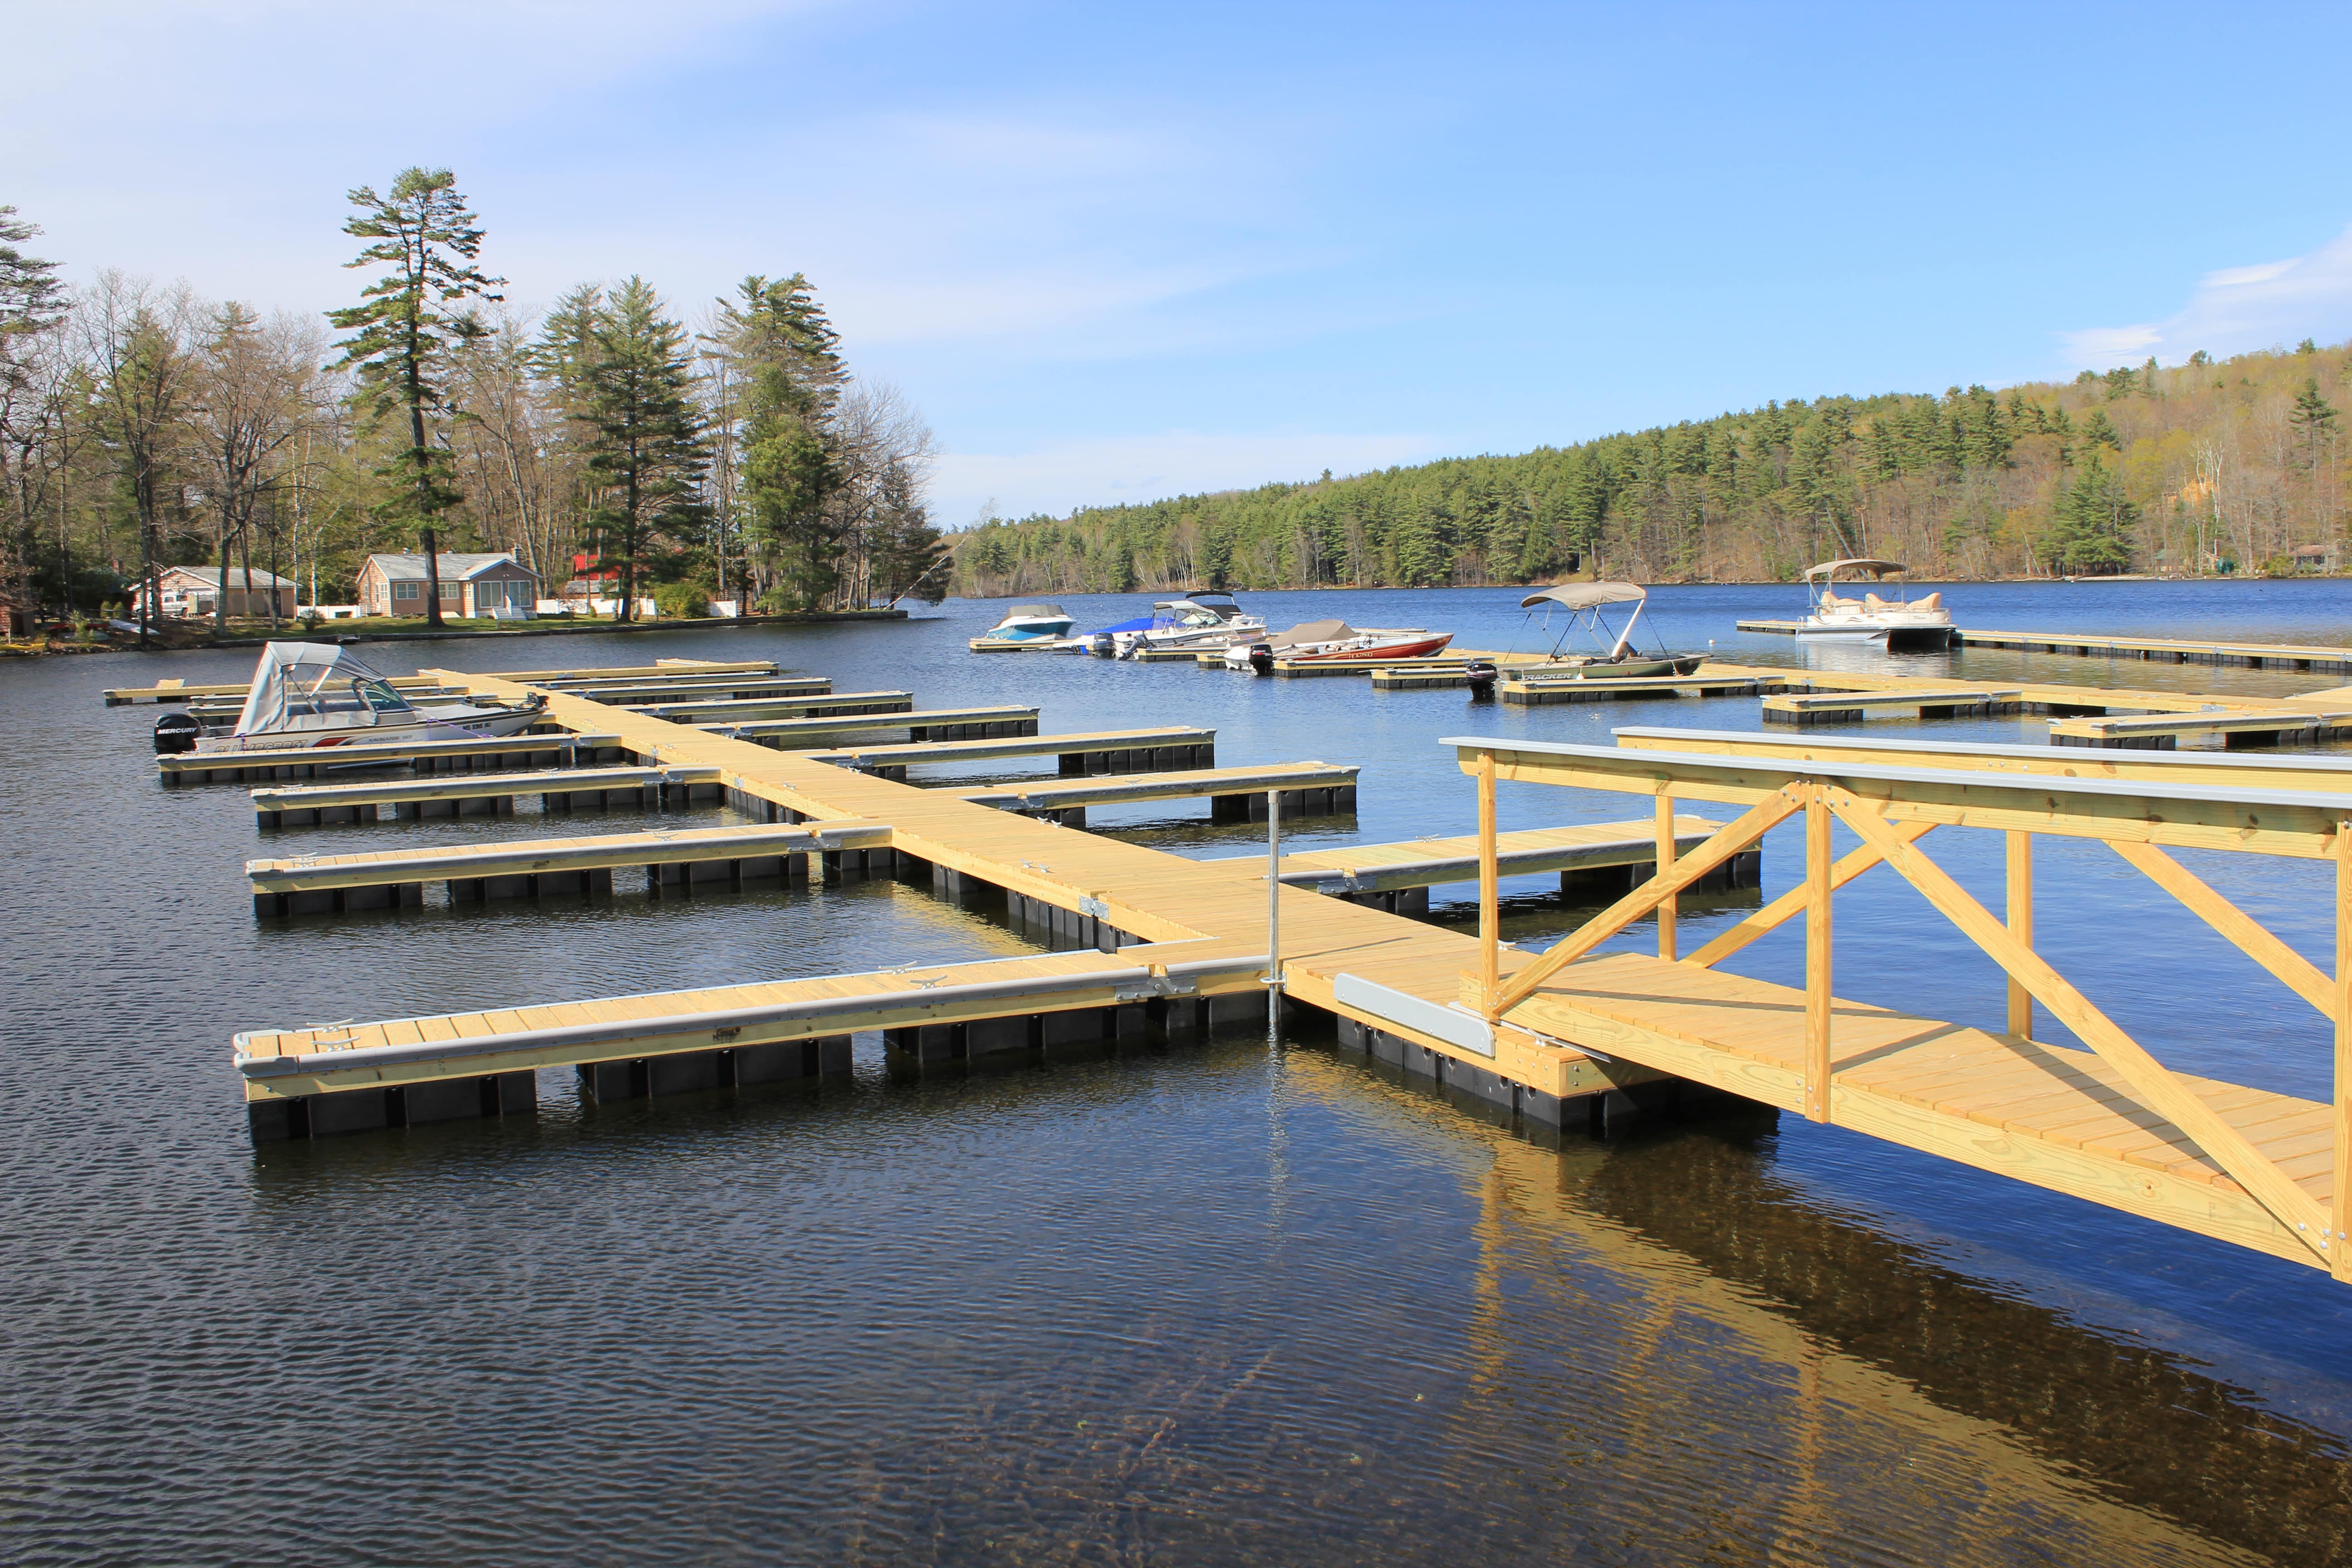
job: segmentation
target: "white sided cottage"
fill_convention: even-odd
[[[437,557],[442,614],[453,617],[486,617],[500,610],[530,615],[539,595],[538,576],[506,552],[491,554],[443,552]],[[372,616],[425,616],[427,574],[425,555],[419,554],[370,554],[357,575],[357,590],[363,613]]]

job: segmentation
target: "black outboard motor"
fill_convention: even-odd
[[[1496,683],[1498,678],[1498,668],[1493,661],[1483,659],[1470,660],[1465,667],[1464,671],[1473,702],[1492,700]]]
[[[1094,656],[1107,658],[1116,658],[1117,648],[1115,639],[1108,632],[1094,634],[1089,646],[1089,651]]]
[[[194,751],[204,731],[201,722],[194,716],[184,711],[173,711],[159,718],[153,729],[153,746],[157,754],[177,754]]]
[[[1274,653],[1270,644],[1265,642],[1256,642],[1250,645],[1247,655],[1249,663],[1255,673],[1262,675],[1270,673],[1275,662]]]

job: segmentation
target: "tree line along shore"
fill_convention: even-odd
[[[1920,576],[1960,580],[2126,574],[2219,575],[2293,571],[2298,547],[2323,546],[2327,570],[2352,569],[2339,462],[2348,345],[2297,348],[2083,373],[2070,383],[1800,400],[1523,454],[1454,458],[1358,475],[1008,521],[992,519],[954,538],[956,592],[974,596],[1213,587],[1425,586],[1541,583],[1575,569],[1652,582],[1788,582],[1818,560],[1866,553],[1906,561]]]
[[[583,577],[626,618],[648,597],[667,616],[698,615],[712,598],[778,614],[836,611],[945,593],[945,548],[923,500],[932,433],[896,389],[856,377],[808,279],[755,274],[688,320],[640,277],[578,285],[536,313],[512,305],[485,261],[486,233],[446,170],[409,168],[386,187],[350,191],[354,301],[320,318],[201,299],[189,289],[101,269],[86,288],[68,288],[31,220],[0,205],[0,487],[5,487],[0,599],[42,618],[137,613],[149,640],[159,574],[175,564],[273,573],[294,581],[305,604],[352,604],[358,569],[370,552],[509,552],[552,594]],[[441,595],[426,594],[425,620],[440,624]],[[228,594],[213,612],[226,633]]]

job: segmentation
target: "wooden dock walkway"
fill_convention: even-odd
[[[830,880],[845,869],[864,871],[868,850],[888,857],[889,830],[885,825],[835,821],[814,827],[761,826],[656,830],[586,837],[247,861],[257,919],[421,905],[425,883],[445,882],[452,905],[567,894],[611,896],[616,868],[643,867],[648,894],[719,881],[735,886],[763,879],[807,881],[806,858],[818,855]]]

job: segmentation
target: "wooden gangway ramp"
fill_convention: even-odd
[[[1456,977],[1470,1026],[1440,1016],[1429,998],[1443,978],[1430,968],[1391,964],[1377,981],[1345,976],[1339,991],[1489,1049],[1518,1031],[1617,1058],[2352,1279],[2352,1245],[2338,1199],[2352,1189],[2352,1122],[2344,1089],[2352,1073],[2352,797],[2332,770],[2289,789],[2146,776],[2088,778],[2046,768],[2011,771],[1979,747],[1950,766],[1808,758],[1803,743],[1748,736],[1664,749],[1552,744],[1465,735],[1450,741],[1479,790],[1483,834],[1491,837],[1496,787],[1505,782],[1616,791],[1745,806],[1727,827],[1539,956],[1503,948],[1484,873],[1480,964]],[[2318,1013],[2336,1063],[2336,1098],[2326,1104],[2168,1070],[2034,950],[2032,845],[2043,835],[2100,842],[2242,949]],[[1836,889],[1880,865],[1904,879],[2011,978],[2004,1028],[1947,1022],[1835,994],[1831,909]],[[2337,973],[2327,975],[2217,893],[2167,851],[2182,847],[2319,861],[2334,868]],[[1676,952],[1675,895],[1776,825],[1795,818],[1806,828],[1804,882],[1684,958]],[[1918,843],[1932,830],[2002,832],[2009,871],[2005,910],[1997,916],[1952,879]],[[1805,918],[1806,984],[1796,988],[1717,973],[1716,966],[1781,922]],[[1659,916],[1660,954],[1595,953],[1596,948],[1637,918]],[[2036,1005],[2074,1036],[2079,1047],[2035,1037]],[[1832,858],[1832,821],[1859,837],[1862,847]]]

